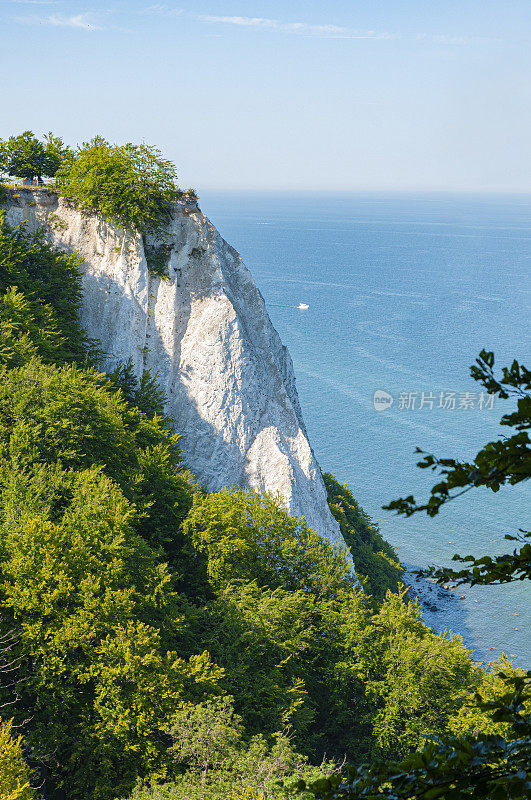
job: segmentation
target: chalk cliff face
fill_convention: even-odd
[[[132,359],[137,377],[148,368],[157,378],[167,397],[167,413],[180,433],[186,463],[210,491],[233,485],[279,494],[292,515],[304,516],[308,524],[333,540],[341,541],[340,531],[327,506],[325,486],[308,440],[297,395],[291,359],[268,316],[263,299],[242,259],[194,204],[176,203],[164,241],[147,241],[95,216],[85,216],[50,192],[24,190],[8,202],[8,221],[14,225],[26,219],[30,229],[45,224],[53,243],[68,251],[75,250],[83,257],[83,324],[90,336],[100,340],[112,368],[117,362]],[[157,277],[147,268],[146,249],[151,260],[156,253],[167,277]]]

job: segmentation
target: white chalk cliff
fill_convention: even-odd
[[[130,234],[96,216],[85,216],[51,192],[24,190],[7,203],[7,220],[14,225],[26,220],[30,229],[45,224],[52,243],[68,251],[76,250],[82,258],[83,294],[82,323],[90,336],[99,340],[109,359],[109,368],[131,358],[138,377],[145,368],[158,375],[158,380],[167,397],[167,413],[180,435],[186,464],[209,491],[228,486],[250,487],[280,496],[292,515],[304,516],[308,524],[334,541],[342,541],[338,526],[328,508],[324,484],[304,426],[296,389],[292,362],[268,316],[264,300],[238,253],[229,245],[195,205],[177,202],[166,234],[166,280],[149,272],[142,236]]]

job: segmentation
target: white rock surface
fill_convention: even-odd
[[[308,524],[334,541],[342,541],[339,528],[329,510],[323,481],[306,433],[296,390],[292,361],[268,316],[263,298],[237,252],[228,244],[197,207],[177,202],[166,240],[171,247],[167,281],[149,273],[142,239],[94,216],[84,216],[51,193],[24,190],[8,204],[8,221],[13,225],[25,220],[32,229],[45,223],[53,243],[68,251],[75,250],[83,257],[83,301],[82,322],[90,336],[100,340],[109,358],[109,370],[119,361],[132,359],[137,377],[147,368],[156,375],[167,396],[167,413],[182,436],[181,443],[188,466],[210,491],[227,486],[249,487],[280,496],[292,515],[304,516]]]

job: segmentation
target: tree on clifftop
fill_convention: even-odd
[[[58,188],[65,197],[79,203],[83,209],[98,213],[128,229],[132,228],[143,233],[157,231],[170,220],[170,205],[179,195],[174,164],[163,158],[158,148],[145,144],[137,145],[130,143],[120,146],[111,144],[101,137],[96,137],[78,148],[72,159],[64,164],[57,175]]]
[[[68,154],[68,150],[60,137],[56,137],[50,132],[44,137],[44,141],[39,140],[31,131],[26,131],[17,136],[12,136],[6,141],[0,142],[0,169],[8,174],[21,178],[37,179],[41,180],[43,176],[53,177]]]

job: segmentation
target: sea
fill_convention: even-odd
[[[494,400],[470,375],[470,367],[482,349],[494,351],[497,367],[508,366],[514,358],[530,366],[531,196],[423,194],[315,194],[203,192],[199,204],[224,237],[241,253],[266,301],[270,317],[292,356],[300,399],[309,437],[321,468],[350,486],[357,500],[378,524],[381,533],[395,549],[421,599],[425,623],[438,632],[449,630],[460,635],[477,660],[490,663],[505,653],[519,667],[531,668],[531,588],[528,582],[446,590],[427,580],[415,581],[410,571],[433,564],[449,565],[453,554],[495,555],[515,546],[503,537],[529,527],[530,484],[504,487],[496,494],[481,487],[447,504],[435,519],[419,513],[406,518],[381,509],[391,500],[413,494],[418,501],[426,499],[437,474],[417,468],[416,447],[439,456],[470,460],[484,444],[508,432],[498,420],[514,406],[511,401]]]

